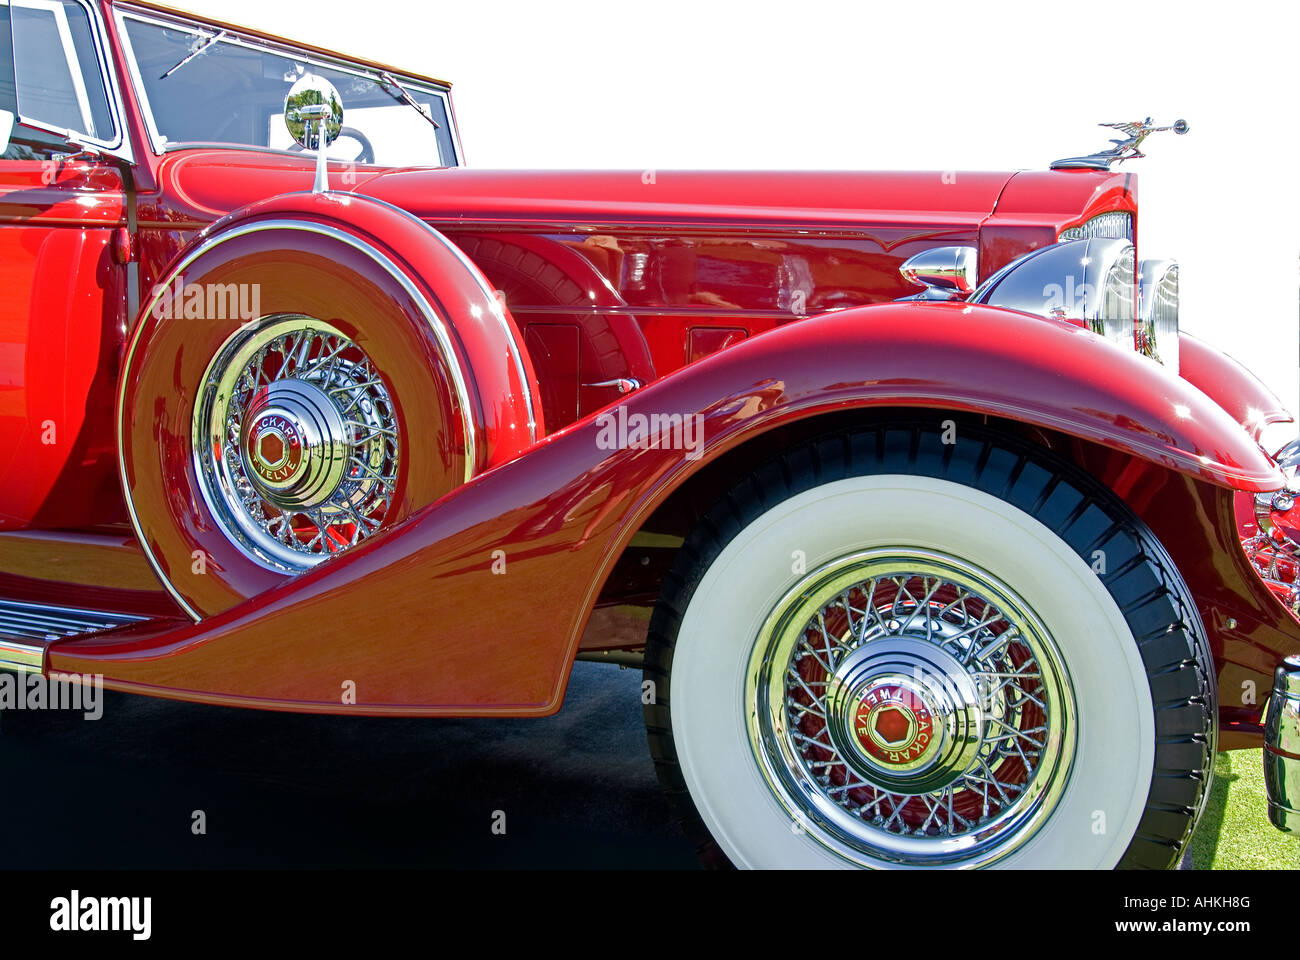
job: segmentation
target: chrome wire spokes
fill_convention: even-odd
[[[786,690],[791,732],[808,764],[837,802],[883,828],[896,832],[960,832],[977,826],[1023,791],[1038,762],[1047,737],[1046,704],[1040,695],[1041,674],[1029,650],[1016,640],[1016,631],[999,611],[965,589],[932,577],[903,575],[870,580],[843,593],[817,613],[816,622],[804,632],[788,668]],[[835,668],[857,644],[910,633],[949,651],[976,681],[985,704],[985,717],[997,730],[985,735],[975,761],[948,785],[926,794],[893,793],[876,787],[846,764],[829,738],[825,692]]]
[[[850,557],[813,574],[780,604],[755,648],[749,682],[751,742],[779,799],[818,836],[848,858],[864,862],[881,859],[920,865],[959,861],[982,863],[1000,857],[1023,842],[1063,789],[1073,749],[1072,696],[1053,644],[1030,610],[991,576],[953,559],[918,550]]]
[[[380,528],[395,497],[401,459],[397,412],[382,376],[358,345],[330,325],[307,317],[276,317],[249,331],[235,334],[215,357],[196,406],[196,454],[203,492],[229,536],[252,558],[273,567],[296,572],[358,543]]]

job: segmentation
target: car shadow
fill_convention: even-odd
[[[103,718],[91,722],[76,715],[6,713],[0,747],[7,783],[0,805],[7,822],[25,824],[0,846],[0,866],[15,868],[151,868],[190,867],[697,868],[697,861],[660,792],[643,735],[639,671],[579,663],[561,713],[543,720],[443,720],[321,717],[215,707],[106,693]]]

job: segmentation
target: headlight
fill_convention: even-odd
[[[1175,373],[1179,370],[1179,307],[1178,266],[1175,261],[1148,259],[1140,262],[1139,279],[1137,346],[1140,351],[1164,364]]]
[[[1132,215],[1128,212],[1111,212],[1096,216],[1077,226],[1064,229],[1058,235],[1058,241],[1082,239],[1123,239],[1131,242],[1133,238]]]
[[[1107,264],[1101,289],[1101,302],[1096,316],[1087,318],[1093,331],[1105,336],[1121,346],[1131,349],[1135,347],[1135,328],[1134,323],[1136,300],[1135,247],[1126,241],[1101,241],[1113,244],[1123,244],[1117,250],[1112,261]]]
[[[1057,243],[1032,252],[1009,264],[989,278],[970,298],[970,302],[999,306],[1069,321],[1088,328],[1127,349],[1134,349],[1135,287],[1135,250],[1127,240],[1088,238]]]

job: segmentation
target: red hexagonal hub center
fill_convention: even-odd
[[[934,738],[934,720],[929,707],[919,695],[901,685],[885,684],[868,691],[858,705],[854,718],[853,731],[863,751],[878,762],[892,766],[911,764],[926,753]]]
[[[912,733],[913,719],[909,712],[898,706],[886,705],[875,712],[872,721],[876,735],[888,744],[906,745]]]
[[[246,440],[246,464],[264,482],[271,485],[284,484],[294,477],[303,459],[304,451],[301,431],[291,419],[278,413],[260,415],[251,425]]]
[[[261,460],[266,464],[278,464],[284,457],[284,444],[281,438],[274,434],[267,434],[261,437],[259,444]]]

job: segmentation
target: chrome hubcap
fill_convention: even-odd
[[[347,427],[338,408],[321,388],[307,381],[281,380],[257,391],[248,404],[243,418],[241,446],[246,474],[257,491],[263,498],[284,510],[298,510],[322,505],[335,493],[346,474],[351,447]]]
[[[306,316],[275,316],[235,332],[217,352],[207,370],[194,409],[194,451],[200,491],[224,533],[247,557],[275,571],[298,572],[361,541],[381,526],[395,495],[400,452],[396,411],[383,378],[359,346],[330,325]]]
[[[826,685],[827,734],[840,757],[863,779],[908,793],[921,793],[946,787],[971,765],[983,740],[984,720],[980,696],[975,683],[954,656],[932,644],[906,636],[884,637],[874,644],[862,645],[840,660]]]
[[[1055,645],[1031,609],[995,577],[964,561],[926,550],[890,549],[850,555],[812,572],[778,603],[753,647],[747,682],[747,724],[753,751],[774,794],[802,830],[853,863],[981,866],[1002,858],[1027,842],[1056,805],[1067,782],[1075,747],[1073,690]]]

